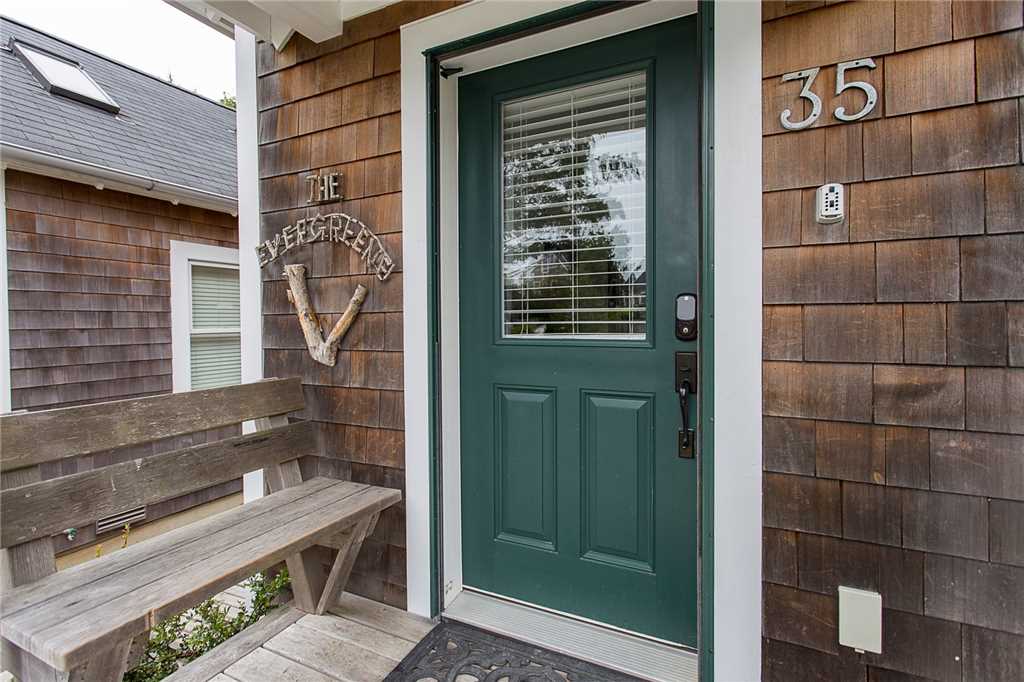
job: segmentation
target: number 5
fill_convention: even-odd
[[[849,122],[863,118],[871,112],[877,102],[877,91],[870,83],[859,81],[845,82],[845,74],[848,70],[865,67],[874,69],[876,66],[872,58],[863,59],[837,64],[835,95],[839,95],[844,91],[851,88],[862,89],[866,95],[867,100],[863,108],[858,113],[847,115],[844,107],[838,107],[833,113],[838,120]]]

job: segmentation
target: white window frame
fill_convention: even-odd
[[[237,249],[171,240],[170,244],[171,262],[171,316],[172,338],[172,388],[174,392],[191,391],[191,338],[194,333],[207,334],[214,336],[237,332],[234,328],[221,330],[217,329],[204,329],[197,332],[192,328],[191,274],[193,265],[239,269],[239,253]],[[241,344],[242,334],[241,326],[237,331]]]

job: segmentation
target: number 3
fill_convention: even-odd
[[[812,110],[809,116],[801,122],[791,122],[792,111],[788,109],[784,110],[780,116],[781,125],[788,130],[799,130],[808,127],[814,123],[820,115],[822,106],[821,100],[814,92],[810,90],[820,70],[820,66],[806,70],[782,75],[782,81],[786,82],[800,79],[804,79],[804,84],[799,96],[812,102]]]
[[[848,122],[858,120],[868,115],[877,103],[877,92],[872,84],[862,81],[845,81],[846,71],[858,68],[877,68],[872,58],[867,58],[837,64],[835,95],[839,95],[846,90],[853,88],[862,90],[867,98],[864,106],[858,113],[848,114],[842,105],[834,110],[834,116],[841,121]],[[780,114],[780,123],[786,130],[800,130],[811,126],[820,117],[822,106],[821,100],[811,89],[821,67],[809,69],[782,75],[782,81],[805,80],[799,97],[809,100],[812,106],[811,112],[805,120],[794,122],[790,120],[793,112],[788,108]]]

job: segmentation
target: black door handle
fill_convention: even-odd
[[[680,405],[682,421],[682,427],[680,431],[680,450],[692,447],[690,440],[690,433],[688,411],[688,398],[690,394],[689,387],[689,382],[683,382],[678,389],[678,393]]]
[[[696,352],[676,352],[675,357],[675,387],[680,405],[682,425],[678,438],[678,456],[684,458],[691,458],[695,457],[696,441],[695,431],[691,429],[689,414],[689,404],[691,397],[696,394],[698,382],[698,358]]]

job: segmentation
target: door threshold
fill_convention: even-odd
[[[464,589],[442,613],[444,617],[525,642],[653,682],[698,682],[698,655],[693,651],[660,643],[638,636],[519,603]]]

